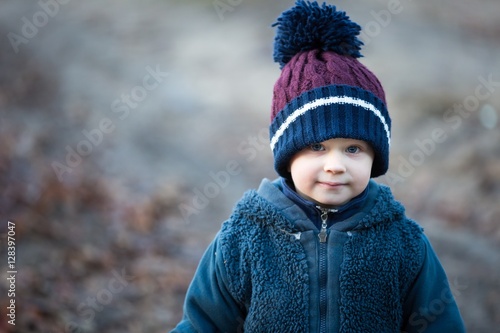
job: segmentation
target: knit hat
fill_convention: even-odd
[[[270,129],[271,147],[274,157],[276,172],[285,178],[289,178],[288,166],[293,155],[312,144],[321,142],[333,138],[351,138],[368,142],[374,150],[375,155],[370,177],[375,177],[385,174],[388,168],[391,120],[387,110],[384,91],[380,82],[374,74],[359,62],[361,42],[357,37],[361,29],[359,25],[351,21],[345,12],[337,11],[335,7],[323,3],[321,7],[317,2],[297,1],[294,7],[282,13],[273,26],[278,26],[274,46],[274,60],[280,64],[281,74],[274,86]]]

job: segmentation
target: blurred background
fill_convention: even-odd
[[[202,253],[245,190],[258,187],[261,178],[275,178],[268,141],[268,128],[273,84],[280,72],[272,58],[273,24],[281,12],[293,5],[293,1],[214,0],[210,1],[151,0],[25,1],[5,0],[0,2],[0,229],[1,233],[0,332],[168,332],[181,318],[184,295]],[[445,268],[469,332],[499,332],[500,322],[500,130],[500,39],[499,2],[495,0],[387,1],[343,1],[334,3],[363,27],[363,61],[379,78],[385,88],[393,124],[390,173],[377,181],[391,185],[396,197],[406,205],[408,215],[423,225]],[[16,223],[16,326],[8,325],[4,311],[9,303],[6,258],[8,221]]]

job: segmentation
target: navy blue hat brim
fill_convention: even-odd
[[[270,127],[271,148],[274,156],[275,168],[279,175],[288,178],[289,174],[288,170],[291,158],[298,152],[314,143],[318,143],[334,138],[351,138],[368,142],[373,148],[375,155],[371,173],[371,177],[379,177],[387,172],[389,161],[390,135],[391,121],[385,103],[369,91],[356,87],[344,85],[332,85],[313,89],[305,92],[287,104],[284,109],[279,112],[273,120]]]

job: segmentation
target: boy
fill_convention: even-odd
[[[295,6],[278,17],[274,57],[283,70],[274,87],[270,134],[276,170],[281,177],[273,182],[264,179],[257,191],[250,191],[240,200],[203,257],[186,296],[183,319],[173,332],[423,332],[456,333],[464,332],[463,322],[450,290],[445,273],[421,228],[405,216],[403,206],[394,200],[389,188],[375,183],[371,178],[383,175],[388,169],[391,121],[387,111],[384,91],[376,76],[357,60],[361,44],[357,37],[361,28],[333,6],[298,1]]]

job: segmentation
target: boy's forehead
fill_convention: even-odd
[[[363,144],[369,146],[371,146],[369,142],[363,140],[352,138],[347,138],[340,137],[336,138],[330,138],[330,139],[317,143],[326,144],[333,144],[352,143]]]

